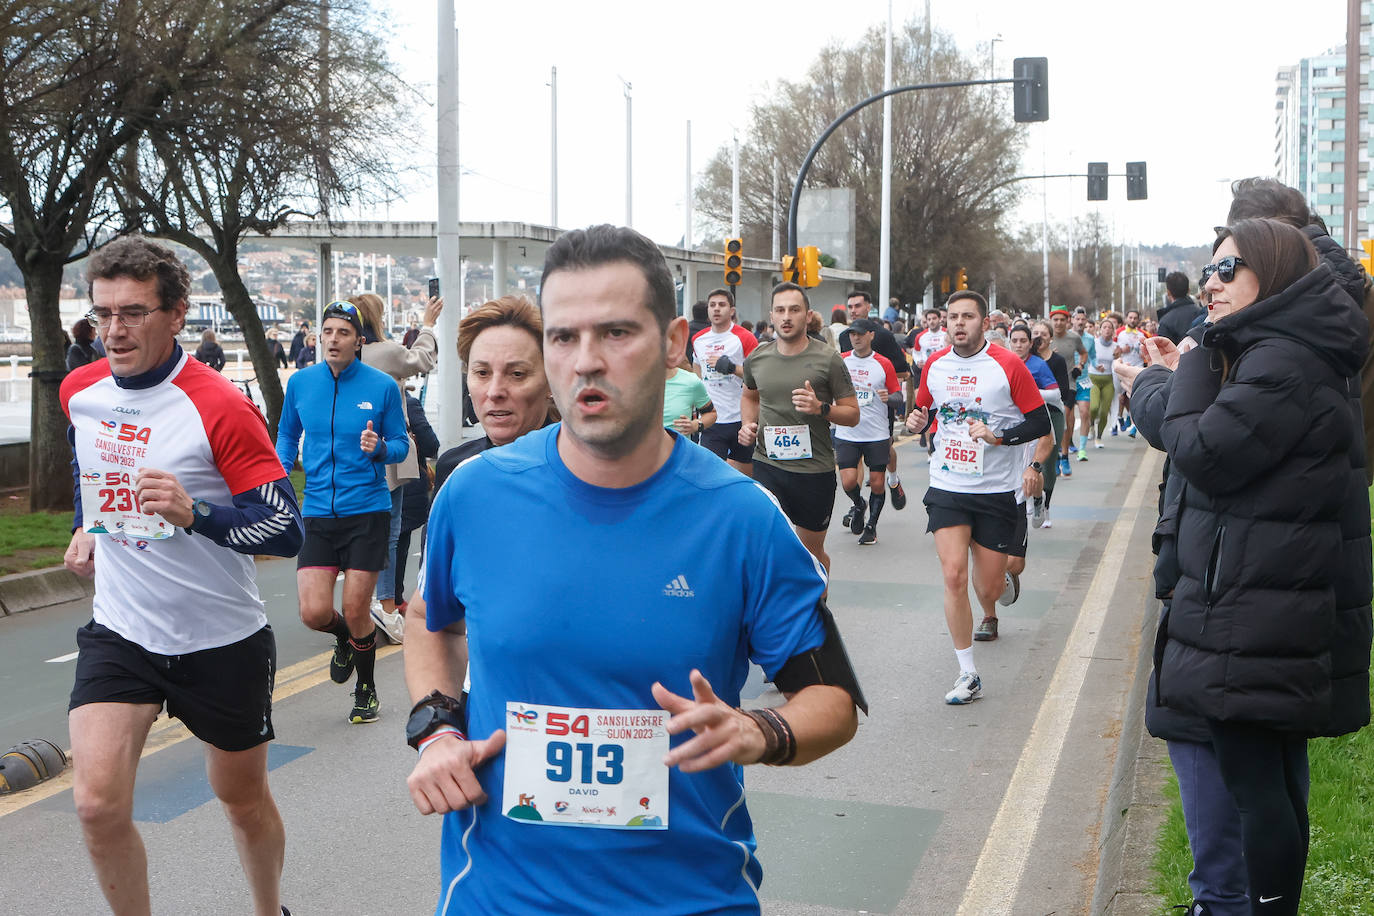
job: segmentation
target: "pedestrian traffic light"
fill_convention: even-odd
[[[956,277],[955,286],[955,290],[968,290],[968,282],[967,273],[964,268],[960,268],[957,273]]]
[[[1013,66],[1013,73],[1015,81],[1013,88],[1014,110],[1014,120],[1019,123],[1043,121],[1048,119],[1047,57],[1036,58],[1015,58]]]
[[[1108,199],[1108,162],[1089,162],[1088,167],[1087,197],[1088,201],[1104,201]]]
[[[1157,280],[1159,283],[1163,283],[1166,281],[1167,273],[1167,269],[1164,267],[1158,267]]]
[[[815,246],[806,246],[799,249],[798,256],[801,263],[801,278],[798,285],[809,288],[819,285],[821,281],[820,273],[821,267],[819,259],[820,255],[819,248]]]
[[[730,238],[725,241],[724,252],[724,277],[726,285],[736,286],[742,281],[742,240],[738,238]]]
[[[782,258],[782,281],[799,285],[800,273],[800,268],[798,259],[792,255],[784,255]]]
[[[1140,200],[1147,199],[1147,193],[1146,162],[1128,162],[1126,166],[1127,182],[1127,200]]]

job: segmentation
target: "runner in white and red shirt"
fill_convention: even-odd
[[[1124,325],[1116,332],[1114,355],[1120,365],[1139,368],[1144,366],[1143,349],[1145,340],[1150,336],[1140,325],[1140,313],[1134,309],[1127,312]],[[1134,439],[1136,433],[1134,424],[1129,418],[1129,393],[1123,386],[1119,397],[1121,424],[1121,429]]]
[[[843,359],[854,386],[860,410],[859,424],[853,427],[836,426],[833,433],[836,462],[840,471],[841,487],[854,504],[843,520],[852,533],[860,535],[858,543],[865,546],[877,543],[876,523],[886,501],[884,482],[891,443],[887,404],[890,396],[899,392],[899,381],[894,366],[888,358],[873,351],[873,341],[880,325],[871,319],[861,318],[850,323],[848,333],[853,349],[844,355]],[[868,469],[871,492],[866,507],[863,499],[858,467],[861,458]]]
[[[717,413],[717,421],[702,433],[700,444],[746,475],[752,475],[753,447],[741,445],[738,439],[741,425],[740,402],[743,390],[743,366],[745,359],[759,344],[753,334],[734,323],[736,313],[733,295],[729,289],[719,288],[709,292],[707,303],[710,326],[698,332],[691,340],[692,356],[695,371],[702,377]]]
[[[908,381],[913,387],[909,394],[909,399],[914,401],[914,386],[924,365],[931,356],[948,345],[948,334],[944,327],[944,314],[940,309],[933,307],[925,310],[923,317],[924,325],[914,328],[904,341],[905,347],[912,355],[912,363],[915,371]],[[923,434],[920,444],[924,449],[928,444]]]
[[[971,290],[953,294],[946,305],[950,347],[934,354],[925,365],[913,410],[908,413],[907,428],[916,434],[927,429],[933,419],[938,421],[930,464],[930,487],[924,499],[944,577],[946,618],[961,672],[945,702],[958,706],[979,698],[982,684],[973,661],[973,617],[967,589],[969,568],[985,619],[995,619],[995,602],[1003,592],[1007,557],[1017,530],[1016,488],[1025,468],[1025,445],[1050,431],[1050,419],[1037,385],[1024,363],[1010,351],[986,341],[988,306],[982,296]]]

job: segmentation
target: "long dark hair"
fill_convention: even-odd
[[[1314,269],[1319,262],[1315,247],[1301,230],[1289,224],[1275,219],[1258,218],[1240,220],[1220,230],[1212,248],[1213,254],[1226,238],[1231,238],[1245,263],[1257,276],[1259,283],[1257,301],[1269,298],[1285,289]]]

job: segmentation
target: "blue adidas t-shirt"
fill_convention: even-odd
[[[469,733],[479,739],[507,725],[507,701],[581,708],[657,710],[650,688],[655,681],[690,698],[689,671],[699,668],[722,700],[737,706],[751,658],[771,677],[789,658],[821,645],[825,632],[815,608],[824,588],[823,574],[767,492],[707,451],[678,436],[669,460],[648,480],[623,490],[592,487],[573,476],[557,455],[558,424],[529,434],[508,446],[487,451],[458,467],[436,497],[429,523],[424,589],[430,630],[466,619],[470,666]],[[477,770],[489,802],[444,818],[439,916],[463,913],[759,913],[757,890],[761,877],[740,766],[727,765],[702,773],[668,772],[668,830],[643,830],[538,824],[509,818],[501,810],[505,751]]]

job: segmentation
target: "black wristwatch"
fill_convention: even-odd
[[[1033,461],[1029,466],[1029,468],[1043,475],[1043,465],[1038,461]]]
[[[207,501],[203,499],[194,499],[192,505],[192,510],[193,514],[191,524],[187,526],[183,529],[189,533],[193,533],[197,522],[201,519],[207,518],[211,515],[212,509],[212,505]]]
[[[830,412],[831,404],[826,402],[820,404],[819,414],[822,419],[826,418]]]
[[[698,434],[704,432],[704,422],[700,419],[698,419]]]
[[[466,733],[466,694],[459,700],[435,690],[415,704],[410,713],[406,728],[406,740],[408,745],[417,749],[420,742],[442,726],[447,725],[455,728],[461,733]]]

